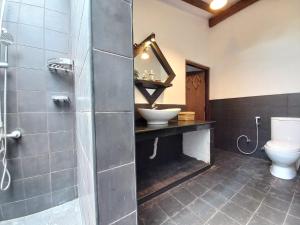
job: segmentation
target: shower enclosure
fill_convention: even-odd
[[[2,181],[0,195],[0,225],[16,224],[21,225],[80,225],[137,224],[134,137],[134,120],[132,38],[132,0],[0,0],[0,4],[5,5],[1,19],[2,33],[1,37],[0,90],[0,177]]]

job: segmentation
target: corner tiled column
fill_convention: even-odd
[[[92,45],[94,83],[95,130],[96,146],[97,182],[98,213],[98,225],[105,225],[112,224],[133,225],[137,224],[136,205],[135,144],[134,143],[134,108],[133,85],[133,62],[132,39],[132,2],[129,0],[92,0],[92,34],[93,38]]]

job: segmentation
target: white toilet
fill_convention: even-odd
[[[271,117],[271,140],[267,142],[264,147],[268,156],[272,161],[272,166],[270,167],[270,171],[272,175],[282,179],[293,179],[297,175],[297,171],[299,167],[300,161],[300,118],[278,117]]]

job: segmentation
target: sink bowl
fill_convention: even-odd
[[[169,123],[167,122],[179,114],[178,113],[182,110],[179,108],[174,108],[158,110],[159,109],[152,109],[138,108],[138,111],[143,118],[146,119],[148,124],[153,125],[158,125],[167,124]]]

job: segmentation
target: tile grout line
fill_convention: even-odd
[[[250,222],[254,217],[260,208],[263,204],[263,202],[266,197],[269,193],[271,189],[271,187],[265,194],[265,196],[264,196],[256,210],[253,212],[249,220],[246,224],[247,225],[249,225]],[[272,223],[273,224],[271,221],[267,220],[268,221]],[[265,219],[264,217],[263,219]]]
[[[288,216],[289,216],[289,212],[293,203],[296,193],[295,191],[294,191],[292,199],[289,205],[289,207],[286,213],[286,215],[283,223],[284,225],[286,221]]]
[[[246,185],[245,183],[239,190],[237,190],[235,194],[230,198],[228,198],[228,200],[218,208],[214,207],[214,206],[212,207],[216,209],[216,212],[209,218],[207,220],[204,224],[207,224],[208,225],[208,223],[216,214],[220,212],[224,214],[230,218],[234,220],[233,221],[237,222],[239,224],[237,221],[225,213],[221,211],[221,207],[222,208],[234,198]],[[209,203],[203,199],[203,201],[210,205],[210,203]]]

